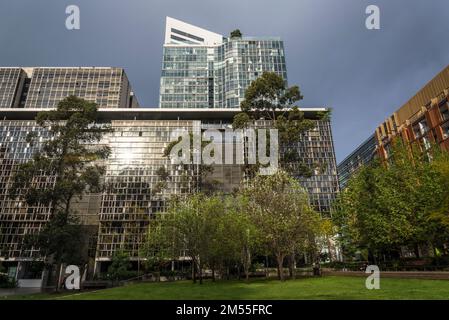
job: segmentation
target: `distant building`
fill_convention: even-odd
[[[340,189],[346,188],[348,182],[351,176],[361,167],[371,162],[375,156],[376,152],[376,141],[374,135],[372,135],[365,141],[355,150],[341,162],[339,163],[338,168],[338,172]]]
[[[68,96],[73,95],[97,103],[100,108],[125,108],[138,107],[139,105],[130,85],[126,74],[122,68],[102,67],[50,67],[28,68],[8,68],[2,67],[0,70],[0,108],[55,108],[58,102]]]
[[[245,91],[252,81],[258,77],[265,71],[275,72],[283,77],[287,82],[287,74],[283,41],[279,38],[273,37],[241,37],[227,38],[219,34],[167,17],[166,23],[165,40],[163,47],[163,58],[159,107],[164,108],[239,108],[241,102],[244,98]]]

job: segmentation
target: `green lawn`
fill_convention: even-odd
[[[25,296],[12,296],[7,299],[81,299],[92,300],[115,299],[160,299],[164,300],[203,299],[217,300],[224,299],[364,299],[449,299],[449,281],[437,280],[393,279],[389,278],[381,279],[381,290],[366,290],[365,285],[365,278],[349,277],[328,277],[320,278],[307,278],[282,282],[274,280],[256,280],[249,283],[234,281],[213,282],[207,281],[202,285],[184,281],[179,282],[145,283],[103,290],[73,294],[37,294]]]

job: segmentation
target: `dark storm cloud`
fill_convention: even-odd
[[[114,1],[110,0],[38,0],[3,0],[0,4],[0,66],[120,66],[125,68],[142,106],[157,106],[165,16],[171,16],[223,34],[239,27],[245,35],[268,35],[281,36],[285,41],[289,82],[300,85],[305,97],[302,106],[328,106],[333,108],[333,127],[337,156],[339,161],[374,131],[375,127],[449,63],[449,46],[448,37],[449,7],[446,0],[301,0],[253,1],[231,0],[224,1],[204,0],[153,1],[145,0]],[[71,4],[79,5],[81,12],[81,31],[69,31],[65,29],[65,7]],[[368,31],[365,27],[365,8],[370,4],[377,4],[381,10],[381,31]]]

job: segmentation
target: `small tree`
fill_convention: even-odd
[[[233,38],[242,38],[242,34],[240,30],[238,29],[234,30],[230,33],[231,40]]]
[[[129,278],[130,274],[131,262],[130,264],[129,255],[125,252],[120,250],[115,252],[112,258],[112,262],[108,269],[108,277],[114,282],[115,282]]]
[[[149,259],[160,262],[177,259],[184,254],[189,257],[192,263],[192,275],[194,284],[198,275],[202,284],[202,271],[207,259],[206,255],[211,234],[208,232],[207,221],[204,208],[207,206],[205,194],[198,193],[183,199],[173,199],[167,212],[156,216],[150,221],[149,232],[149,237],[144,254],[149,255]]]
[[[294,255],[298,248],[299,244],[312,236],[316,235],[317,225],[319,222],[319,215],[310,207],[307,194],[296,179],[293,178],[283,171],[279,171],[271,176],[257,176],[244,187],[243,191],[249,200],[249,211],[255,224],[258,229],[265,244],[276,258],[278,266],[278,279],[284,280],[283,269],[285,257]]]

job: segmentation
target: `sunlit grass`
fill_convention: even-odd
[[[353,277],[340,277],[330,276],[319,278],[306,278],[281,282],[274,280],[253,280],[248,283],[237,281],[220,281],[216,282],[206,281],[202,285],[184,281],[176,282],[144,283],[90,292],[54,294],[37,294],[25,296],[12,296],[7,299],[70,299],[101,300],[110,299],[114,300],[123,299],[146,299],[177,300],[192,299],[196,300],[249,299],[376,299],[449,299],[449,281],[439,280],[393,279],[381,279],[381,290],[368,290],[365,286],[365,278]]]

